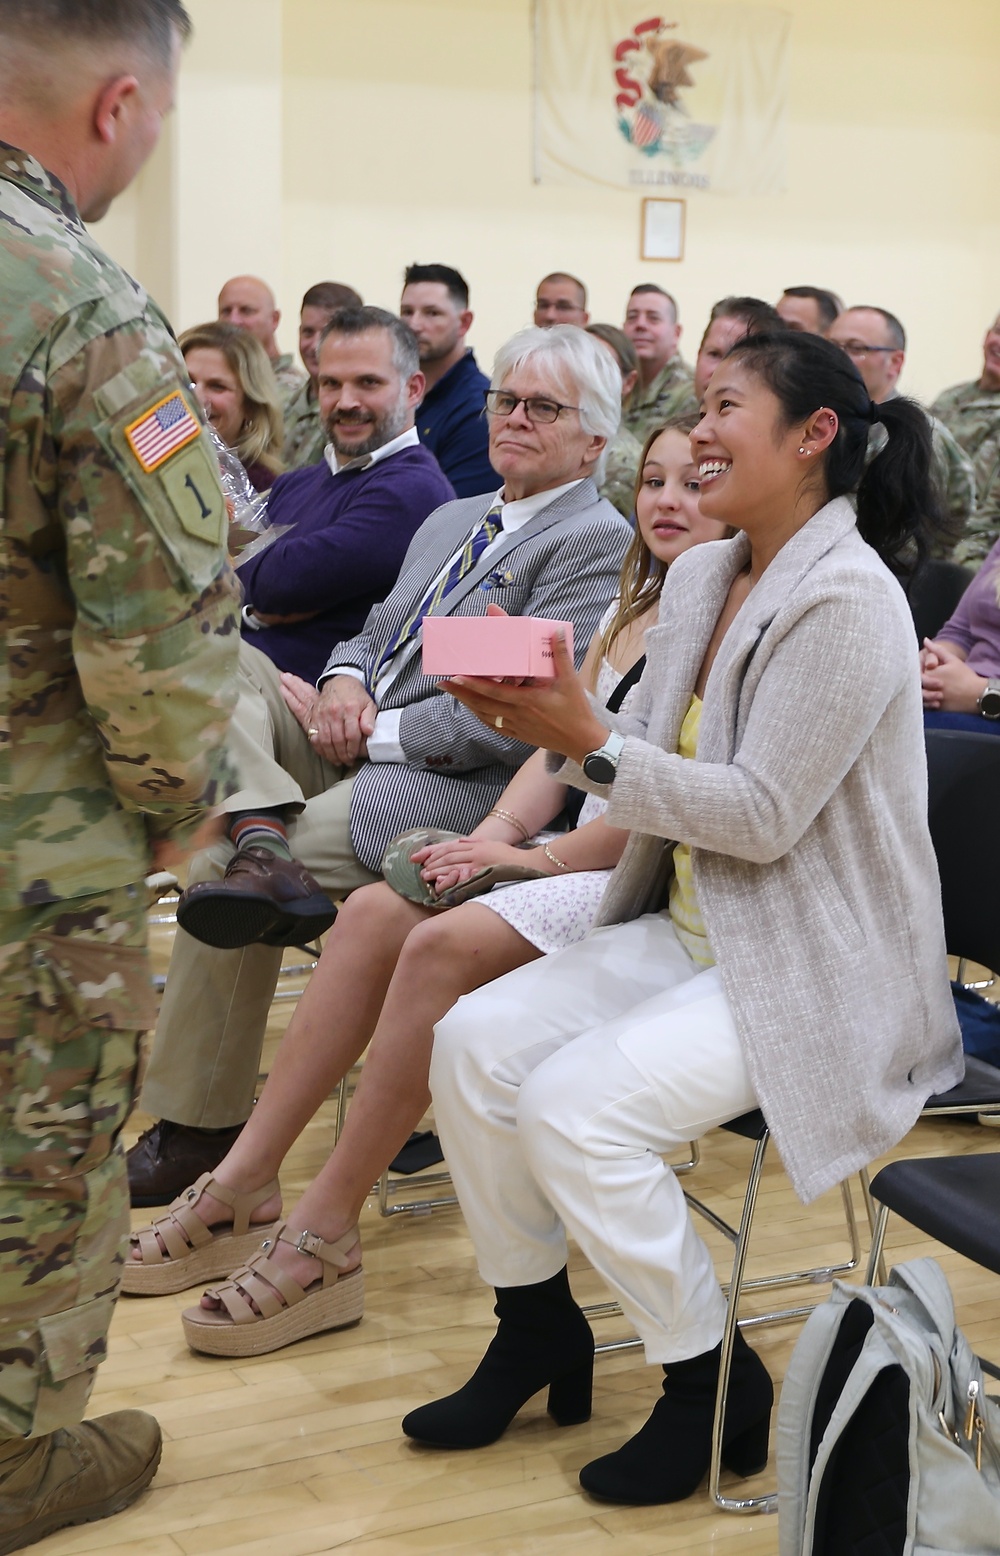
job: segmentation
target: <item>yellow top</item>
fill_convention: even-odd
[[[698,966],[707,968],[714,965],[714,959],[696,897],[693,880],[690,845],[678,842],[675,846],[673,855],[674,875],[669,892],[669,912],[678,939]],[[681,727],[678,745],[678,755],[692,760],[695,756],[702,708],[702,700],[694,694]]]

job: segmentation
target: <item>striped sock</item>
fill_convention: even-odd
[[[238,850],[248,847],[262,847],[282,859],[291,860],[292,856],[288,843],[287,831],[280,811],[260,810],[234,813],[230,821],[229,835]]]

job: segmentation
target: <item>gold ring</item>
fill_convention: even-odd
[[[497,715],[494,720],[495,728],[500,731],[503,727],[504,720],[502,715]]]
[[[316,727],[309,727],[307,731],[307,736],[312,737],[319,735],[319,729]]]

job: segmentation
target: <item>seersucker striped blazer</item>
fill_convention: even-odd
[[[352,789],[350,828],[355,851],[366,867],[377,871],[386,844],[401,831],[424,825],[467,831],[489,810],[531,748],[489,729],[421,672],[420,632],[402,649],[402,664],[380,707],[404,709],[399,732],[407,763],[363,763]],[[621,565],[633,532],[589,478],[548,505],[473,568],[433,612],[437,615],[485,615],[488,603],[498,604],[509,614],[572,620],[578,663],[606,605],[617,592]],[[493,499],[493,493],[449,502],[433,512],[418,530],[406,554],[397,583],[385,601],[371,610],[362,633],[333,649],[326,671],[349,665],[365,673],[423,597],[434,578],[486,512]]]

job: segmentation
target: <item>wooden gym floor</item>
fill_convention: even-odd
[[[698,1556],[771,1556],[777,1551],[777,1518],[718,1514],[703,1489],[685,1503],[666,1508],[628,1509],[592,1503],[578,1489],[576,1473],[585,1461],[618,1445],[643,1422],[654,1400],[660,1378],[636,1350],[597,1358],[593,1419],[586,1425],[559,1430],[548,1420],[539,1394],[497,1445],[467,1454],[420,1450],[402,1437],[398,1422],[408,1409],[460,1385],[478,1360],[493,1329],[490,1295],[479,1282],[459,1209],[382,1220],[371,1200],[362,1217],[368,1304],[361,1324],[252,1361],[234,1362],[193,1355],[184,1342],[177,1315],[199,1295],[120,1300],[89,1414],[135,1406],[159,1417],[166,1444],[154,1487],[133,1507],[112,1519],[56,1535],[33,1548],[42,1556],[105,1552],[112,1556],[295,1556],[348,1551],[367,1556],[537,1556],[646,1556],[682,1552]],[[840,1247],[840,1197],[832,1193],[807,1209],[796,1200],[776,1159],[771,1160],[758,1205],[755,1270],[816,1264]],[[981,1353],[1000,1358],[1000,1285],[995,1278],[920,1238],[898,1221],[891,1223],[887,1251],[890,1261],[934,1252],[949,1273],[964,1331]],[[750,1144],[716,1131],[702,1143],[702,1161],[690,1183],[699,1196],[735,1216],[749,1163]],[[1000,1132],[966,1121],[921,1121],[897,1154],[923,1156],[1000,1148]],[[291,1203],[331,1148],[334,1107],[327,1102],[291,1152],[282,1175],[286,1204]],[[750,1331],[777,1384],[800,1328],[795,1324]],[[574,1291],[583,1302],[602,1299],[602,1286],[578,1255],[571,1262]],[[273,1010],[264,1068],[295,1002],[282,1000]],[[773,1487],[773,1465],[753,1482],[723,1482],[750,1492]],[[709,1234],[722,1273],[727,1270],[724,1241]],[[625,1331],[622,1320],[603,1320],[598,1335]],[[130,1124],[128,1144],[149,1121],[137,1114]],[[150,1212],[135,1212],[134,1225],[148,1221]]]

